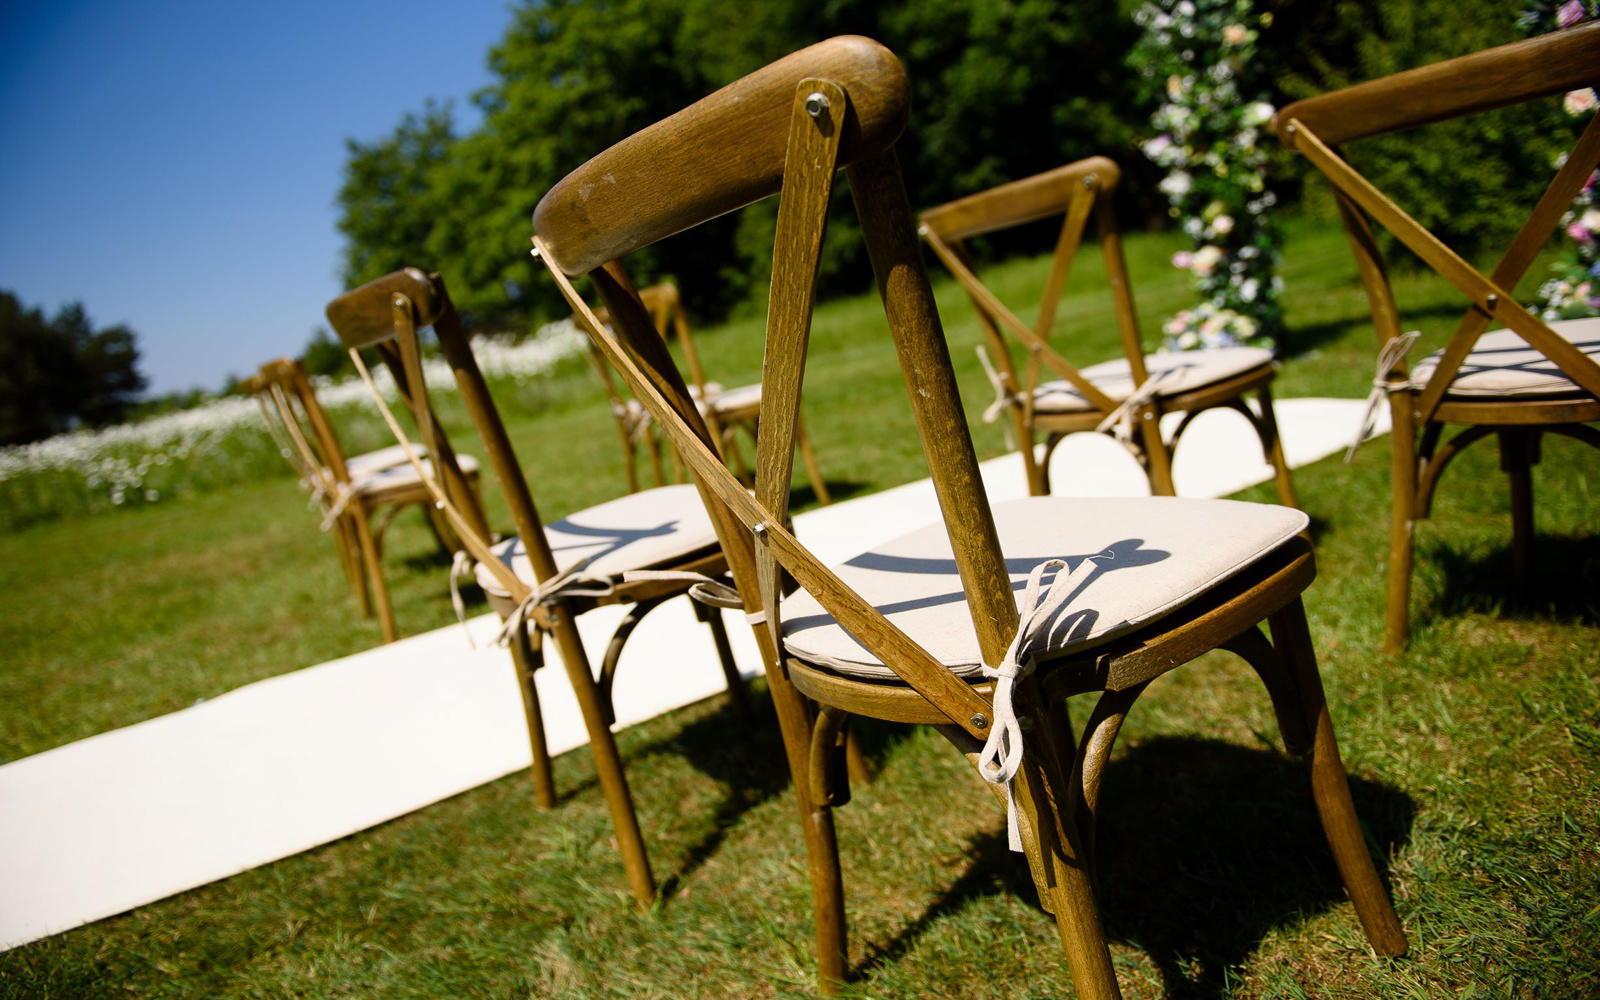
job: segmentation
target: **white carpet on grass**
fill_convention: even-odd
[[[477,650],[458,625],[242,687],[178,712],[83,740],[0,767],[0,949],[10,948],[178,893],[349,835],[526,767],[531,762],[520,701],[507,652],[485,645],[498,626],[492,615],[469,622]],[[623,656],[615,695],[619,726],[626,726],[710,696],[724,687],[708,634],[682,597],[658,608],[641,622]],[[877,540],[939,517],[931,484],[925,480],[798,515],[795,531],[825,561],[843,560]],[[1180,495],[1220,496],[1271,477],[1252,432],[1239,414],[1213,410],[1192,423],[1177,452],[1174,474]],[[1140,468],[1118,444],[1100,435],[1077,435],[1063,442],[1052,459],[1053,488],[1062,495],[1143,495],[1149,492]],[[1302,399],[1277,402],[1278,418],[1291,465],[1306,464],[1345,446],[1360,415],[1360,401]],[[537,675],[551,751],[559,754],[588,742],[577,707],[553,646],[547,643],[548,667]],[[1014,453],[983,463],[982,474],[992,501],[1024,495],[1022,463]],[[579,619],[585,645],[596,662],[623,611],[605,607]],[[737,662],[748,677],[762,669],[750,631],[732,614],[727,622]]]

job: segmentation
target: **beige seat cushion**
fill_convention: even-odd
[[[397,444],[388,447],[347,458],[345,463],[351,479],[359,479],[366,475],[389,468],[409,464],[409,460],[404,448]],[[416,445],[415,449],[420,456],[426,457],[426,449]]]
[[[351,482],[358,494],[369,496],[422,485],[422,481],[415,467],[408,460],[403,464],[381,467],[376,471],[358,474],[351,468]],[[478,463],[471,455],[457,454],[457,464],[463,474],[469,477],[477,475]],[[431,476],[433,472],[431,459],[423,459],[422,464]]]
[[[1481,336],[1450,384],[1448,396],[1476,397],[1588,395],[1552,362],[1513,331],[1502,329],[1490,331]],[[1600,360],[1600,316],[1549,323],[1552,331],[1578,347],[1589,357]],[[1436,370],[1442,352],[1437,352],[1417,364],[1412,373],[1411,385],[1420,391]]]
[[[1271,364],[1274,358],[1270,350],[1251,347],[1235,347],[1210,350],[1154,353],[1145,357],[1146,370],[1152,376],[1165,374],[1158,391],[1159,396],[1171,396],[1195,390]],[[1130,396],[1137,387],[1132,377],[1127,359],[1121,358],[1082,368],[1080,373],[1114,401],[1120,402]],[[1094,408],[1065,380],[1053,380],[1039,385],[1035,390],[1035,411],[1048,413],[1068,413],[1089,411]]]
[[[1231,501],[1161,497],[1102,499],[1034,497],[997,504],[993,514],[1014,591],[1019,597],[1030,569],[1049,558],[1063,558],[1073,568],[1086,557],[1097,556],[1101,566],[1051,626],[1050,655],[1089,648],[1146,624],[1184,605],[1280,546],[1307,527],[1307,515],[1291,508]],[[976,675],[980,667],[980,652],[943,523],[935,523],[885,543],[832,568],[848,584],[928,652],[959,675]],[[890,679],[894,674],[847,633],[810,595],[800,591],[782,604],[783,640],[787,652],[807,662],[863,678]]]
[[[675,564],[716,545],[716,535],[696,488],[686,483],[644,490],[584,510],[545,526],[545,534],[559,572],[586,558],[591,560],[580,573],[586,577],[614,578],[629,570],[652,568]],[[530,561],[520,539],[510,539],[496,546],[496,552],[519,578],[531,584],[535,580]],[[486,592],[502,596],[507,592],[485,565],[476,566],[476,580]]]
[[[723,391],[713,383],[707,385],[711,395],[709,406],[716,412],[723,413],[759,407],[762,396],[762,385],[757,383]]]

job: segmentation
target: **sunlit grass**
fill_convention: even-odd
[[[1600,982],[1600,548],[1594,516],[1600,455],[1569,440],[1552,440],[1535,472],[1539,536],[1534,584],[1518,595],[1508,586],[1508,503],[1493,447],[1469,450],[1445,477],[1434,519],[1419,526],[1413,645],[1395,660],[1379,654],[1389,485],[1384,441],[1296,472],[1296,484],[1314,527],[1320,575],[1305,600],[1358,810],[1388,878],[1413,951],[1400,961],[1372,956],[1332,869],[1298,764],[1279,754],[1270,706],[1249,668],[1219,653],[1158,681],[1130,715],[1108,773],[1099,826],[1105,921],[1127,997],[1595,997]],[[623,732],[619,738],[665,898],[645,916],[631,906],[588,755],[577,751],[558,759],[559,807],[540,813],[518,774],[328,846],[0,956],[0,997],[796,997],[812,995],[809,899],[803,854],[773,726],[746,733],[716,698]],[[290,479],[278,478],[148,508],[50,524],[0,537],[0,571],[9,597],[0,624],[0,753],[13,758],[180,707],[245,682],[375,645],[377,626],[359,620],[334,555]],[[1025,868],[1004,850],[1003,816],[963,762],[932,732],[866,724],[860,734],[877,773],[838,814],[851,926],[852,997],[1071,996],[1053,921],[1038,909]],[[818,310],[804,407],[824,473],[841,491],[875,490],[925,474],[878,304],[865,295]],[[1330,229],[1295,229],[1285,260],[1290,332],[1278,396],[1366,394],[1375,345],[1343,236]],[[621,492],[620,452],[597,383],[576,365],[504,390],[510,426],[545,514],[557,515]],[[402,633],[450,622],[442,562],[419,518],[407,515],[392,530],[388,560]],[[990,394],[971,348],[981,336],[957,288],[941,278],[936,288],[980,452],[1003,450],[1000,429],[976,421]],[[1165,264],[1172,240],[1138,235],[1127,242],[1148,340],[1188,292]],[[1099,361],[1117,350],[1088,252],[1067,299],[1074,356]],[[758,322],[741,320],[697,338],[707,369],[729,386],[759,373]],[[1434,346],[1453,328],[1457,296],[1438,282],[1398,275],[1409,319]],[[1044,272],[1041,261],[1017,261],[990,270],[1000,293],[1025,311]],[[446,399],[446,422],[463,450],[476,451],[457,405]],[[491,519],[505,526],[505,510],[491,490]]]

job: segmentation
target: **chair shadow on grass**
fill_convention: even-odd
[[[1100,903],[1107,940],[1135,947],[1158,966],[1167,997],[1219,998],[1229,992],[1230,972],[1242,964],[1270,930],[1347,901],[1318,819],[1303,762],[1274,751],[1248,748],[1213,739],[1171,736],[1153,738],[1131,747],[1108,766],[1098,814],[1097,863]],[[977,836],[969,846],[970,867],[948,891],[883,948],[869,953],[855,973],[903,957],[935,922],[996,891],[1010,891],[1038,906],[1038,898],[1025,862],[1007,850],[1004,832]],[[1408,841],[1415,810],[1413,800],[1392,786],[1352,776],[1351,791],[1369,843],[1379,862]]]
[[[1352,328],[1370,328],[1372,323],[1371,313],[1363,308],[1348,315],[1313,323],[1297,324],[1282,338],[1284,360],[1302,357],[1324,345],[1338,341],[1348,335]],[[1409,329],[1420,320],[1439,318],[1459,318],[1466,308],[1463,304],[1459,306],[1452,302],[1442,302],[1433,305],[1403,309],[1401,316],[1402,329]],[[1360,289],[1359,279],[1352,273],[1351,287]],[[1374,338],[1372,344],[1375,360],[1378,344]]]
[[[1532,540],[1529,576],[1520,587],[1511,582],[1512,555],[1509,539],[1493,551],[1468,553],[1452,545],[1447,530],[1418,548],[1418,561],[1432,563],[1432,573],[1442,579],[1442,589],[1418,609],[1418,623],[1432,623],[1455,616],[1476,613],[1515,619],[1545,619],[1591,626],[1600,625],[1600,535],[1537,535]]]

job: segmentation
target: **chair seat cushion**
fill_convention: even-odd
[[[346,469],[353,480],[388,468],[410,464],[404,448],[397,444],[388,447],[346,458]],[[417,454],[426,458],[426,449],[416,445]]]
[[[1552,362],[1512,330],[1501,329],[1487,332],[1481,336],[1452,381],[1446,395],[1474,398],[1531,396],[1540,397],[1588,394]],[[1549,323],[1552,331],[1575,345],[1588,356],[1600,360],[1600,316]],[[1421,390],[1437,369],[1442,350],[1416,364],[1411,376],[1412,387]]]
[[[1145,357],[1146,369],[1150,376],[1165,375],[1158,389],[1158,396],[1166,397],[1188,392],[1270,365],[1274,359],[1271,351],[1252,347],[1229,347],[1209,350],[1153,353]],[[1137,388],[1125,357],[1082,368],[1080,373],[1114,401],[1122,402]],[[1089,411],[1095,409],[1066,380],[1053,380],[1036,386],[1034,403],[1035,411],[1047,413],[1068,413]]]
[[[1147,624],[1193,600],[1284,544],[1309,524],[1305,513],[1291,508],[1234,501],[1162,497],[1098,499],[1035,496],[995,505],[996,527],[1015,595],[1019,598],[1031,568],[1047,559],[1062,558],[1074,569],[1085,557],[1097,556],[1101,566],[1051,626],[1050,657],[1087,649]],[[943,522],[937,522],[874,547],[831,569],[899,628],[957,675],[970,676],[980,673],[980,651]],[[784,648],[800,660],[856,677],[889,680],[896,676],[829,615],[811,595],[800,591],[782,604]]]
[[[730,412],[759,407],[762,396],[762,387],[760,383],[724,390],[712,383],[707,386],[710,395],[709,406],[716,413]]]
[[[586,577],[615,578],[629,570],[656,568],[677,563],[717,545],[716,535],[696,488],[689,484],[677,484],[641,491],[586,509],[545,526],[545,534],[559,572],[586,558],[591,559],[581,572]],[[522,581],[534,583],[532,564],[520,539],[513,537],[496,546],[495,551]],[[488,593],[503,595],[507,592],[485,565],[476,566],[476,581]]]
[[[407,459],[403,464],[379,467],[374,471],[357,473],[354,468],[347,467],[356,493],[367,496],[387,493],[412,487],[422,487],[422,479]],[[470,455],[457,454],[457,464],[462,473],[470,478],[477,474],[479,462]],[[432,476],[433,469],[431,460],[424,458],[421,462]]]

